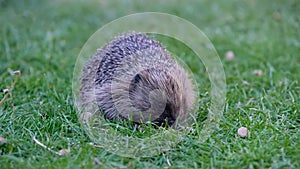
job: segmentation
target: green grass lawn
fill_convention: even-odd
[[[6,138],[5,142],[0,143],[0,168],[239,168],[300,168],[300,2],[296,0],[272,0],[260,1],[248,0],[212,1],[208,0],[200,1],[137,1],[77,1],[59,0],[46,2],[34,1],[0,0],[0,89],[9,88],[15,78],[9,73],[13,70],[22,70],[21,75],[13,90],[0,108],[0,137]],[[191,21],[205,33],[214,45],[222,61],[226,73],[227,89],[227,101],[219,127],[206,142],[200,142],[201,135],[189,134],[171,150],[149,158],[127,158],[116,155],[90,145],[90,140],[78,121],[72,97],[72,77],[74,65],[81,48],[90,36],[103,25],[124,15],[146,11],[156,11],[170,13]],[[202,82],[196,77],[202,85],[199,113],[206,113],[209,102],[209,81]],[[70,154],[62,156],[56,155],[33,142],[32,136],[54,150],[71,149]],[[248,127],[250,134],[247,138],[240,138],[237,134],[237,129],[242,126]],[[199,64],[199,69],[192,67],[195,76],[206,76],[204,67]],[[228,51],[233,51],[236,57],[231,61],[226,60],[224,54]],[[188,58],[192,53],[184,47],[178,54]],[[253,76],[253,70],[262,70],[263,76]],[[172,42],[164,45],[172,49]],[[204,120],[199,117],[199,125]],[[0,99],[5,96],[1,92]]]

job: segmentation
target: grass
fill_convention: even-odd
[[[234,0],[217,2],[208,0],[200,1],[179,1],[175,3],[170,1],[141,2],[133,1],[60,1],[42,2],[33,0],[27,1],[16,1],[0,0],[0,90],[7,88],[13,83],[14,77],[10,75],[9,70],[21,70],[22,73],[14,89],[0,108],[0,136],[6,139],[6,143],[0,143],[0,160],[1,168],[300,168],[300,87],[299,83],[300,65],[300,3],[295,0],[238,1]],[[220,56],[224,66],[227,82],[227,101],[220,126],[206,142],[199,142],[200,135],[194,134],[187,135],[182,142],[178,143],[172,150],[153,157],[136,159],[121,157],[90,145],[90,140],[80,125],[73,104],[71,86],[73,69],[77,56],[85,42],[95,31],[106,23],[124,15],[144,11],[159,11],[177,15],[192,22],[202,30],[212,42]],[[55,150],[70,148],[71,154],[63,156],[58,156],[34,143],[31,137],[35,137],[40,141]],[[209,84],[203,83],[203,90],[201,97],[204,104],[200,105],[199,112],[206,113],[209,101]],[[237,129],[243,125],[250,130],[250,134],[247,138],[243,139],[236,135]],[[224,55],[229,49],[235,53],[235,59],[231,61],[225,60]],[[206,76],[204,68],[200,65],[198,71],[194,66],[192,70],[197,76]],[[184,46],[179,54],[188,58],[192,54]],[[256,69],[263,70],[263,76],[255,76],[251,73]],[[164,45],[172,47],[172,42]],[[242,81],[247,81],[250,85],[245,85]],[[1,93],[0,98],[5,96]]]

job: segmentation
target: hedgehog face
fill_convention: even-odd
[[[181,106],[181,100],[180,96],[175,93],[179,93],[179,87],[176,81],[172,77],[168,75],[168,73],[160,70],[152,69],[147,69],[137,74],[132,80],[129,89],[129,97],[133,106],[138,110],[147,114],[151,115],[151,119],[144,119],[146,120],[150,120],[159,126],[165,126],[167,123],[170,127],[174,124],[179,114]]]

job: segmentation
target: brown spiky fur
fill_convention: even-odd
[[[80,98],[82,107],[86,112],[86,114],[93,114],[95,111],[102,110],[106,119],[112,120],[117,119],[126,120],[130,119],[134,122],[139,124],[150,120],[160,126],[166,123],[173,125],[176,120],[183,124],[195,102],[195,93],[193,84],[187,72],[173,59],[165,48],[158,42],[148,37],[147,35],[138,33],[129,33],[116,37],[105,46],[97,51],[97,52],[86,64],[83,70],[81,78]]]

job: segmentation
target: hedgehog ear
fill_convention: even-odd
[[[133,83],[136,84],[140,83],[141,79],[142,81],[142,76],[139,72],[138,74],[136,74],[133,80]]]
[[[137,73],[131,81],[129,88],[129,92],[131,92],[136,91],[139,85],[142,81],[142,76],[139,72],[138,75]]]

